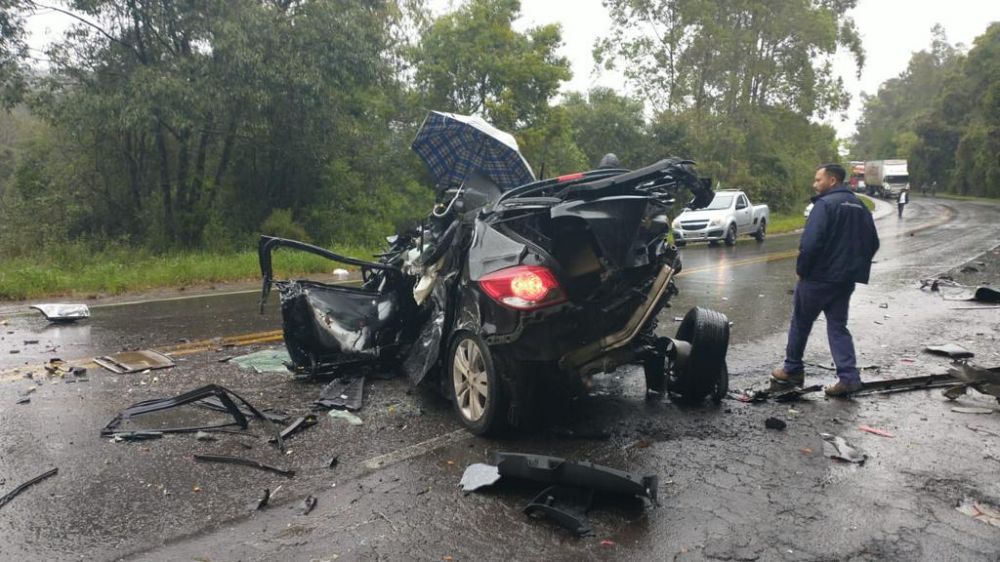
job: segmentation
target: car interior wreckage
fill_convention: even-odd
[[[687,312],[674,338],[657,335],[657,315],[678,291],[674,281],[682,266],[677,249],[668,243],[669,213],[682,189],[694,194],[687,207],[701,208],[713,199],[709,183],[697,177],[692,161],[670,157],[637,170],[602,169],[514,185],[493,166],[473,167],[460,183],[439,183],[436,206],[420,227],[388,238],[389,248],[372,261],[357,260],[304,242],[267,236],[259,240],[259,261],[263,280],[261,310],[273,284],[279,292],[284,340],[297,376],[340,378],[373,369],[403,371],[414,386],[431,379],[452,402],[463,424],[475,434],[489,434],[523,422],[530,413],[532,397],[543,380],[573,391],[585,391],[592,376],[630,363],[643,366],[648,390],[698,403],[709,396],[720,401],[729,388],[726,364],[730,322],[722,313],[698,307]],[[325,283],[308,280],[274,280],[271,254],[280,247],[308,252],[360,270],[360,282]]]

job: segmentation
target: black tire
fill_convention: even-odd
[[[766,237],[766,220],[762,219],[757,230],[754,235],[754,238],[759,242],[763,242]]]
[[[684,240],[675,240],[675,242],[674,242],[676,247],[682,247],[686,246],[686,241]]]
[[[685,316],[678,329],[676,339],[691,343],[691,352],[684,366],[675,368],[670,375],[669,386],[670,392],[678,394],[683,401],[690,403],[700,403],[709,395],[720,401],[728,390],[728,375],[726,360],[730,330],[728,319],[724,314],[705,308],[697,307],[691,309]]]
[[[737,237],[737,232],[736,225],[730,225],[728,229],[725,237],[724,242],[726,246],[735,246]]]
[[[647,358],[643,363],[643,368],[645,377],[647,393],[665,394],[667,390],[667,382],[665,357],[658,354]]]
[[[505,375],[510,367],[512,360],[490,349],[481,338],[471,332],[461,331],[456,334],[449,349],[445,385],[448,390],[448,395],[461,422],[474,435],[497,435],[508,428],[508,417],[510,401]],[[465,381],[470,382],[464,387],[465,393],[459,390]],[[461,364],[466,363],[469,367],[463,371]],[[481,393],[485,381],[485,398]]]

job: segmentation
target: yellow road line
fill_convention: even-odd
[[[720,262],[712,265],[689,269],[684,269],[676,276],[678,277],[707,271],[711,271],[729,267],[736,267],[766,262],[783,260],[797,257],[799,251],[795,249],[746,259]]]

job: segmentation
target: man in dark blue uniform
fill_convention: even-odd
[[[852,337],[847,327],[850,299],[856,283],[868,283],[872,260],[879,247],[879,240],[871,214],[862,202],[844,185],[845,169],[837,164],[828,164],[816,169],[813,187],[817,194],[812,199],[814,207],[808,218],[801,240],[796,268],[798,279],[794,295],[794,307],[789,329],[784,366],[771,372],[772,381],[780,385],[802,386],[804,382],[804,367],[802,358],[813,323],[821,312],[826,316],[829,345],[836,367],[838,382],[825,388],[825,393],[832,397],[845,397],[862,388]]]

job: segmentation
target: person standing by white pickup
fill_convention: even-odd
[[[902,217],[905,205],[908,204],[909,197],[908,188],[905,188],[900,191],[897,201],[898,205],[898,217],[901,218]]]

